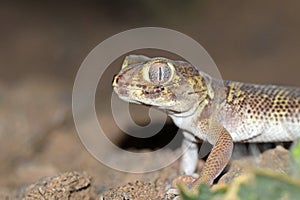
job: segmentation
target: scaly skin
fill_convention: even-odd
[[[210,142],[214,146],[198,179],[193,183],[192,187],[196,188],[199,184],[204,183],[210,186],[216,177],[220,174],[230,159],[233,147],[233,142],[264,142],[293,141],[300,136],[300,88],[275,86],[271,85],[260,85],[213,79],[208,75],[198,70],[189,63],[182,61],[175,61],[164,58],[150,58],[139,55],[132,55],[126,57],[123,63],[121,71],[114,78],[113,86],[115,91],[123,100],[135,103],[141,103],[154,106],[160,109],[165,109],[176,125],[184,131],[185,140],[183,142],[183,147],[188,149],[182,157],[181,166],[181,172],[189,175],[193,174],[196,168],[198,156],[198,149],[196,144],[199,139]]]

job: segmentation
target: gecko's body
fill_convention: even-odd
[[[133,55],[126,57],[123,63],[122,70],[115,76],[113,84],[115,92],[124,100],[135,103],[141,103],[158,107],[160,109],[165,109],[178,127],[184,130],[185,139],[182,146],[188,148],[182,158],[181,167],[181,171],[189,175],[195,172],[198,156],[198,147],[196,143],[199,139],[207,141],[214,146],[200,175],[199,179],[194,182],[194,188],[201,183],[212,184],[214,179],[218,176],[227,164],[231,156],[233,146],[233,142],[266,142],[293,141],[300,137],[300,88],[275,86],[271,85],[260,85],[228,81],[224,81],[212,78],[208,75],[198,70],[189,63],[182,61],[175,61],[164,58],[151,58]]]
[[[293,141],[295,138],[300,137],[300,88],[273,86],[275,85],[259,85],[229,81],[225,81],[220,84],[215,80],[211,78],[212,92],[214,96],[219,95],[218,97],[214,97],[206,103],[205,107],[195,111],[192,118],[184,120],[185,128],[192,132],[197,136],[197,132],[202,129],[199,126],[193,127],[200,122],[208,118],[213,117],[229,132],[234,142],[276,142]],[[207,133],[200,131],[199,138],[206,140],[208,136]],[[178,114],[176,115],[171,115],[176,124]]]

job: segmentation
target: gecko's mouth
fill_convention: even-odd
[[[116,86],[114,87],[114,91],[118,96],[119,98],[127,102],[132,103],[139,104],[143,104],[143,103],[137,100],[134,100],[129,97],[129,89],[121,87]]]
[[[123,87],[115,86],[114,85],[114,89],[113,87],[115,93],[119,95],[120,97],[123,96],[127,96],[128,98],[128,92],[129,90]]]

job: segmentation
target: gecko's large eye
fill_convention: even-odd
[[[173,70],[174,68],[172,64],[168,63],[163,63],[159,62],[161,63],[154,63],[149,67],[148,72],[149,81],[154,84],[157,85],[161,85],[166,83],[171,80],[174,70]]]

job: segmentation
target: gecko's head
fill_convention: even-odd
[[[174,112],[184,112],[189,110],[197,104],[200,100],[206,97],[207,91],[204,79],[195,67],[188,63],[183,61],[175,61],[164,58],[150,58],[139,55],[132,55],[126,57],[123,63],[121,71],[114,77],[113,84],[114,90],[118,95],[122,99],[129,102],[138,103],[154,106]]]

